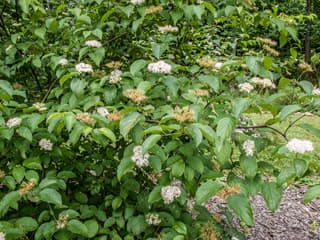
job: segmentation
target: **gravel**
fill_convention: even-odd
[[[257,195],[251,198],[252,207],[254,212],[254,217],[255,225],[252,227],[241,228],[240,220],[236,220],[235,227],[246,234],[248,240],[320,240],[320,199],[316,199],[308,204],[303,204],[303,196],[307,189],[306,185],[297,187],[291,187],[284,190],[283,197],[277,212],[273,213],[267,208],[263,198],[261,195]],[[214,197],[208,201],[205,205],[212,213],[219,216],[223,219],[225,219],[220,210],[218,205],[226,206],[225,200],[217,197]]]

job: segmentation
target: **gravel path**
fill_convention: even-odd
[[[273,213],[267,208],[262,196],[258,195],[254,197],[251,200],[254,213],[255,225],[247,229],[246,237],[250,240],[320,240],[320,199],[316,199],[306,205],[303,202],[303,196],[308,187],[302,186],[295,188],[287,188],[284,193],[281,203],[277,211]],[[221,212],[217,206],[219,204],[226,206],[225,201],[216,197],[209,200],[206,204],[206,206],[212,213],[221,215]]]

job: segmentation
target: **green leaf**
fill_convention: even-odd
[[[89,54],[90,59],[92,59],[97,66],[100,66],[100,64],[103,60],[105,56],[105,49],[101,47],[97,49],[93,52]]]
[[[192,156],[187,159],[187,164],[193,169],[201,174],[204,170],[204,166],[202,161],[203,161],[200,157]]]
[[[318,197],[320,197],[320,185],[315,185],[317,186],[310,187],[307,191],[304,196],[304,203],[306,204],[313,200],[314,199]]]
[[[187,235],[187,229],[186,225],[182,222],[180,221],[176,221],[178,222],[175,222],[173,226],[172,226],[174,230],[180,234],[185,235]]]
[[[120,163],[117,168],[117,177],[119,181],[120,181],[123,176],[127,173],[134,168],[135,164],[134,163],[131,159],[132,158],[125,158],[121,160]]]
[[[273,79],[273,77],[272,73],[264,68],[261,62],[261,58],[257,57],[250,56],[246,58],[246,63],[250,71],[256,75],[258,75],[261,77],[272,79]]]
[[[80,95],[84,93],[84,90],[86,86],[87,85],[85,80],[75,79],[73,79],[70,84],[70,87],[72,91],[73,92],[77,95]]]
[[[22,126],[20,127],[16,130],[18,134],[22,137],[26,139],[30,142],[32,142],[32,133],[29,128]]]
[[[77,123],[79,124],[76,124],[71,133],[69,136],[69,141],[74,145],[78,142],[82,133],[83,129],[81,125],[82,124]]]
[[[275,212],[277,209],[281,201],[282,195],[282,189],[279,188],[276,183],[272,182],[264,182],[262,186],[262,194],[265,201],[269,209],[273,212]]]
[[[277,177],[277,181],[278,185],[282,185],[283,184],[289,180],[296,176],[296,172],[294,168],[292,167],[285,167],[287,168],[282,168],[278,176]]]
[[[209,85],[214,91],[214,92],[218,93],[220,89],[220,81],[219,77],[212,75],[201,75],[198,77],[200,81]]]
[[[200,205],[212,197],[222,188],[222,184],[218,182],[216,182],[212,180],[208,180],[208,181],[202,184],[201,185],[197,190],[195,196],[195,200],[196,204]]]
[[[284,107],[283,107],[280,112],[279,115],[280,120],[283,120],[290,115],[295,112],[296,112],[302,108],[298,105],[288,105]]]
[[[92,238],[98,234],[99,230],[99,225],[97,221],[92,219],[90,220],[89,220],[84,223],[88,230],[88,234],[87,236],[88,238]]]
[[[161,194],[161,188],[163,187],[159,186],[156,186],[150,193],[148,199],[148,203],[151,204],[152,204],[161,200],[162,199]]]
[[[27,122],[32,132],[37,129],[39,124],[45,119],[45,116],[44,116],[40,114],[32,114],[28,117]]]
[[[247,99],[243,98],[238,98],[233,101],[233,110],[232,108],[233,113],[236,118],[239,118],[240,114],[244,111],[249,107],[249,101]]]
[[[256,159],[257,158],[248,156],[242,155],[240,157],[240,166],[243,171],[247,177],[252,178],[256,175],[258,166],[257,163]]]
[[[19,1],[18,3],[21,8],[22,11],[27,14],[28,12],[29,14],[29,7],[31,3],[31,0],[19,0]]]
[[[307,81],[300,81],[299,84],[302,88],[307,94],[311,94],[313,90],[314,87],[313,86],[311,82]]]
[[[130,68],[130,72],[133,76],[137,76],[135,75],[142,70],[147,64],[147,61],[140,59],[138,60],[137,60],[131,64]]]
[[[298,177],[302,177],[308,169],[308,165],[306,161],[301,159],[296,159],[294,162],[294,167],[296,171],[296,174]]]
[[[37,28],[35,31],[35,35],[41,39],[44,40],[45,38],[46,30],[43,26],[42,28]]]
[[[91,25],[91,18],[87,15],[80,15],[77,19],[78,22],[87,23],[85,24]]]
[[[214,141],[216,134],[212,128],[208,125],[206,125],[198,123],[193,123],[195,124],[191,124],[196,127],[200,130],[202,134],[209,142],[214,143]]]
[[[74,76],[76,76],[79,74],[75,72],[73,73],[69,73],[62,76],[59,81],[60,85],[62,86],[64,83],[65,82]]]
[[[309,124],[305,123],[301,124],[298,125],[298,126],[308,131],[317,137],[320,138],[320,129],[313,126]]]
[[[198,126],[194,124],[190,124],[187,128],[189,133],[192,137],[196,145],[197,148],[201,143],[203,138],[201,130],[197,127]]]
[[[176,162],[172,165],[172,174],[174,177],[178,177],[182,176],[185,170],[185,163],[181,160]]]
[[[23,161],[23,166],[29,169],[42,170],[41,159],[38,157],[30,157]]]
[[[157,59],[160,59],[161,55],[165,52],[168,47],[167,44],[161,44],[155,43],[153,44],[152,45],[152,51],[154,55]]]
[[[151,135],[143,142],[142,147],[144,153],[145,153],[154,146],[155,146],[156,143],[161,139],[161,135],[157,134],[152,134],[154,135]]]
[[[55,221],[52,221],[41,224],[40,226],[37,230],[35,234],[35,238],[33,239],[38,240],[49,239],[53,239],[53,235],[57,230]]]
[[[17,203],[20,198],[20,195],[18,191],[13,191],[8,193],[1,199],[0,204],[0,217],[2,217],[6,214],[8,210],[12,205]]]
[[[127,136],[132,129],[142,118],[142,117],[139,113],[135,112],[131,112],[124,116],[120,121],[120,131],[121,135],[125,138],[127,138]]]
[[[16,226],[22,230],[23,232],[27,232],[34,231],[38,228],[38,224],[36,220],[30,217],[21,217],[23,218],[19,218],[16,222]]]
[[[114,133],[108,128],[99,128],[98,131],[108,138],[113,142],[116,142],[116,137]]]
[[[25,173],[25,169],[26,168],[22,167],[16,166],[18,167],[14,167],[12,171],[12,175],[15,179],[17,183],[19,183],[23,180]]]
[[[61,206],[62,204],[62,199],[60,193],[58,192],[54,189],[49,188],[45,188],[39,193],[39,197],[42,201],[50,203]]]
[[[230,195],[232,196],[228,197],[227,202],[228,206],[240,217],[240,219],[248,225],[251,226],[253,225],[253,214],[250,202],[247,197],[246,197],[243,195],[237,194],[239,195]]]
[[[11,85],[8,81],[2,80],[0,80],[0,88],[4,90],[9,96],[12,96],[14,92],[14,91]]]
[[[73,219],[69,221],[66,228],[71,232],[86,237],[88,236],[88,229],[86,225],[78,220],[74,219]]]
[[[143,217],[142,215],[139,216],[134,216],[129,218],[128,220],[127,227],[127,231],[132,233],[137,236],[137,235],[141,234],[146,228],[147,226],[144,215]]]

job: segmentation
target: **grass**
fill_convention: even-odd
[[[314,145],[314,151],[312,157],[313,161],[315,164],[309,167],[309,174],[301,179],[300,180],[301,183],[309,185],[320,184],[320,138],[314,135],[308,131],[298,126],[301,124],[312,124],[315,128],[320,129],[320,117],[315,115],[312,116],[305,116],[298,121],[291,127],[289,129],[287,133],[287,137],[289,140],[293,138],[308,140],[312,141]],[[286,159],[272,159],[271,152],[267,150],[263,151],[259,158],[263,159],[268,161],[274,165],[279,168],[285,167],[289,164]],[[272,119],[272,114],[248,114],[247,117],[256,125],[264,125],[267,120]],[[293,122],[302,115],[296,114],[287,119],[283,122],[271,126],[283,132]],[[280,135],[278,135],[274,137],[271,140],[280,143],[286,143],[285,139]]]

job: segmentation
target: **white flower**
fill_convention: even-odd
[[[48,139],[41,139],[39,142],[40,149],[48,151],[51,151],[53,147],[53,143]]]
[[[320,88],[314,88],[312,92],[313,96],[314,95],[320,96]]]
[[[7,127],[12,128],[12,127],[17,126],[21,124],[22,119],[18,117],[13,118],[9,119],[6,123]]]
[[[77,71],[77,72],[81,73],[86,72],[93,72],[92,66],[90,64],[80,63],[75,66],[75,67]]]
[[[106,117],[109,113],[107,109],[103,107],[98,107],[96,110],[96,112],[100,115],[104,117]]]
[[[141,167],[145,167],[149,165],[149,153],[143,154],[142,150],[142,146],[135,146],[133,150],[133,154],[132,158],[131,158],[133,162],[135,162],[136,165],[141,168]]]
[[[171,203],[177,198],[181,195],[181,191],[179,187],[175,186],[169,186],[171,185],[164,187],[161,188],[161,196],[165,204],[169,204]]]
[[[221,69],[221,68],[223,64],[222,62],[217,62],[216,64],[215,62],[214,68],[217,70]]]
[[[1,232],[0,233],[0,240],[5,240],[5,233]]]
[[[243,84],[239,84],[238,86],[241,92],[247,92],[247,93],[251,92],[254,88],[250,83],[241,83]]]
[[[160,216],[158,214],[154,213],[149,213],[145,216],[146,220],[146,223],[149,225],[159,225],[161,222]]]
[[[99,41],[95,40],[88,40],[90,41],[86,41],[85,44],[86,46],[93,47],[101,47],[102,45]]]
[[[145,0],[131,0],[131,3],[135,5],[141,4],[145,2]]]
[[[38,102],[36,103],[35,104],[34,102],[33,107],[39,111],[39,112],[47,110],[47,109],[44,103]]]
[[[273,83],[271,79],[265,78],[262,79],[258,77],[254,77],[252,78],[251,78],[250,82],[254,83],[263,87],[264,88],[276,88],[275,84]]]
[[[5,50],[6,54],[13,46],[13,45],[9,45]]]
[[[299,153],[304,154],[306,152],[310,152],[314,150],[312,141],[307,140],[302,140],[295,138],[293,138],[288,142],[286,146],[290,152]]]
[[[64,215],[65,214],[59,214],[59,217],[57,221],[56,220],[56,225],[57,229],[62,229],[66,226],[68,222],[68,218],[69,216],[68,214]]]
[[[255,145],[254,141],[250,140],[246,140],[243,145],[242,147],[245,152],[247,156],[253,156],[254,151],[255,147]]]
[[[63,65],[64,65],[68,64],[68,60],[64,58],[61,58],[58,62],[58,64]]]
[[[179,30],[179,28],[177,27],[175,27],[171,25],[168,25],[164,26],[159,26],[158,28],[159,32],[163,33],[170,32],[178,32]]]
[[[171,65],[168,64],[161,60],[162,61],[154,62],[156,63],[151,63],[148,65],[148,69],[150,72],[157,73],[162,73],[167,74],[171,73],[172,68]]]
[[[110,74],[109,83],[114,84],[120,81],[121,81],[122,77],[121,79],[122,71],[120,70],[117,69],[113,70]]]

